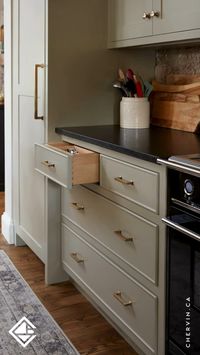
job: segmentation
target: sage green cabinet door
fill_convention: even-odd
[[[143,19],[144,12],[149,13],[152,11],[152,0],[109,0],[109,16],[108,20],[109,26],[109,42],[124,40],[152,35],[152,27],[153,21],[147,18]]]
[[[187,31],[196,29],[200,28],[200,0],[189,0],[191,1],[185,0],[153,0],[153,10],[157,12],[160,8],[160,4],[162,1],[161,12],[161,16],[157,17],[153,17],[153,34],[155,35],[164,34],[182,31]]]

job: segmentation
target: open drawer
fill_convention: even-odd
[[[95,152],[64,142],[57,142],[55,143],[50,143],[42,145],[38,144],[35,144],[35,170],[46,176],[50,179],[61,185],[70,189],[74,185],[90,183],[95,183],[99,182],[99,154]]]

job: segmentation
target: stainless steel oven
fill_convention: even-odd
[[[200,355],[200,166],[191,166],[184,164],[182,158],[180,163],[176,157],[167,163],[169,167],[168,172],[168,216],[162,220],[167,226],[167,279],[166,336],[166,355]]]

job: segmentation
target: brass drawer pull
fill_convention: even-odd
[[[47,159],[46,161],[42,161],[41,164],[49,168],[55,168],[55,164],[54,163],[50,163]]]
[[[131,180],[127,180],[125,179],[121,176],[113,178],[116,179],[114,180],[125,185],[134,185],[134,182]]]
[[[44,69],[45,67],[45,65],[43,64],[35,64],[35,82],[34,99],[34,117],[35,119],[39,119],[43,120],[44,118],[43,116],[39,116],[38,113],[38,70],[39,68]]]
[[[72,258],[73,259],[78,263],[84,263],[84,258],[82,256],[75,252],[71,253],[70,254],[70,255]]]
[[[114,293],[113,296],[113,297],[117,299],[117,301],[119,301],[122,305],[126,307],[127,306],[133,305],[131,304],[134,303],[130,300],[126,301],[128,300],[123,299],[122,294],[122,292],[120,291],[118,291]]]
[[[130,242],[131,241],[132,242],[133,241],[133,237],[129,237],[125,236],[122,230],[117,230],[113,232],[118,236],[119,236],[119,238],[126,242]]]
[[[83,205],[77,204],[79,203],[74,202],[73,204],[72,202],[72,207],[76,209],[77,210],[84,210],[85,209]]]

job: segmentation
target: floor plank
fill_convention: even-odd
[[[3,249],[7,254],[38,297],[75,346],[81,355],[138,355],[99,313],[73,285],[72,283],[66,282],[56,285],[46,286],[44,280],[44,265],[28,247],[16,247],[8,244],[2,235],[0,235],[0,249]],[[4,209],[4,194],[0,191],[0,214],[2,214]]]

